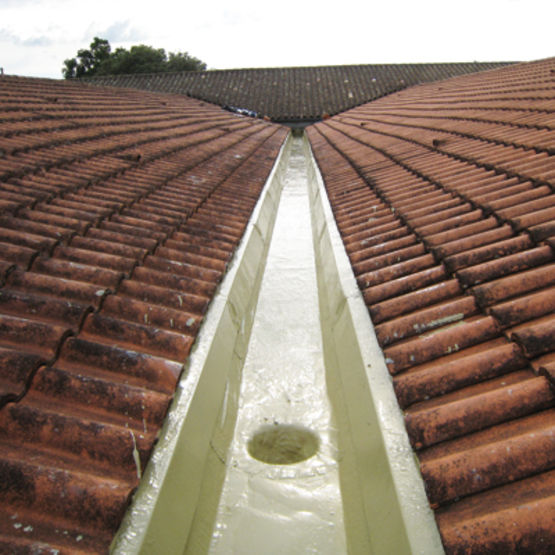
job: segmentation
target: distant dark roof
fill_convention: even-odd
[[[485,63],[464,63],[384,64],[253,69],[219,70],[208,71],[104,76],[91,79],[93,83],[161,92],[184,94],[219,105],[251,110],[260,116],[266,116],[275,121],[313,121],[321,119],[324,114],[332,115],[413,85],[445,79],[450,77],[502,67],[513,62],[501,62]]]

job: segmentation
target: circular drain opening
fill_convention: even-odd
[[[261,428],[248,442],[248,452],[254,458],[268,464],[282,465],[298,463],[311,457],[318,451],[319,445],[319,439],[314,433],[307,429],[302,427],[290,425],[275,425]]]

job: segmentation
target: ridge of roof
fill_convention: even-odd
[[[206,70],[173,71],[171,72],[149,72],[129,74],[117,74],[126,77],[137,75],[148,76],[190,74],[198,74],[234,72],[249,72],[291,70],[310,70],[352,68],[367,68],[400,67],[443,66],[450,66],[454,67],[464,65],[502,66],[523,63],[519,61],[502,60],[498,61],[475,61],[457,62],[406,62],[384,63],[370,63],[318,65],[284,66],[243,67],[233,68],[210,68]],[[102,79],[110,76],[106,75],[93,75],[93,76],[79,78],[83,81]]]

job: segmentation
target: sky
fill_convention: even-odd
[[[197,1],[153,0],[146,2],[135,0],[0,0],[0,65],[6,74],[60,78],[64,59],[75,57],[78,49],[88,47],[95,36],[109,40],[113,50],[118,47],[130,48],[133,44],[144,44],[172,52],[187,52],[205,62],[209,69],[387,63],[500,61],[528,61],[555,56],[554,8],[552,0],[414,0],[351,0],[327,1],[285,0],[266,2],[262,0],[211,0]]]

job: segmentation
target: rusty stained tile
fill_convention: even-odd
[[[387,200],[399,209],[412,224],[422,226],[431,225],[437,221],[436,212],[452,216],[461,213],[468,212],[468,204],[453,196],[447,192],[439,190],[434,186],[429,184],[423,185],[416,190],[412,187],[408,190],[403,189],[397,190],[397,183],[395,183],[395,193],[391,192],[387,194]]]
[[[445,243],[430,247],[431,252],[442,259],[448,260],[449,257],[459,253],[461,254],[474,249],[493,243],[512,238],[514,235],[512,230],[509,225],[504,225],[500,227],[494,227],[490,226],[484,231],[479,231],[466,237],[452,240]]]
[[[72,301],[81,304],[89,305],[97,308],[100,304],[102,298],[108,294],[109,290],[94,284],[80,281],[31,272],[30,271],[24,272],[18,270],[10,273],[7,278],[6,283],[10,288],[34,294],[41,294],[59,299]]]
[[[440,281],[431,285],[402,294],[392,298],[369,305],[369,311],[374,324],[378,324],[399,316],[428,307],[436,303],[462,295],[462,290],[457,280],[453,279],[452,280]]]
[[[456,272],[456,276],[462,284],[466,288],[505,276],[510,275],[551,262],[554,257],[553,250],[548,246],[541,246],[536,248],[530,248],[524,251],[509,255],[459,270]]]
[[[413,213],[408,213],[406,217],[408,222],[420,233],[426,234],[425,230],[433,229],[433,226],[441,225],[440,222],[445,222],[455,220],[459,226],[463,224],[465,219],[472,218],[471,213],[472,207],[470,204],[457,202],[457,199],[452,199],[450,207],[443,209],[439,205],[437,206],[433,203],[427,208],[422,209],[418,212],[424,212],[424,214],[419,216]]]
[[[132,323],[151,325],[155,327],[186,334],[194,337],[198,331],[202,318],[201,316],[181,310],[172,309],[164,306],[160,306],[124,296],[120,295],[109,295],[103,304],[102,313],[115,318],[120,318]]]
[[[352,223],[349,225],[343,224],[343,232],[350,235],[355,234],[360,231],[365,231],[370,229],[375,233],[379,233],[394,228],[399,222],[397,217],[389,211],[384,215],[380,215],[367,218],[363,221],[358,223]]]
[[[35,206],[34,211],[40,212],[46,214],[52,214],[70,221],[74,221],[76,220],[82,222],[83,226],[87,227],[92,224],[96,224],[102,218],[98,214],[87,211],[84,209],[79,209],[48,203],[41,203]]]
[[[172,290],[165,287],[149,284],[131,279],[123,281],[118,290],[119,295],[127,296],[141,301],[188,312],[200,315],[204,314],[208,307],[208,302],[206,298],[202,297],[178,290]]]
[[[449,553],[457,554],[470,553],[526,553],[547,554],[555,552],[555,535],[553,527],[553,515],[555,511],[555,471],[550,471],[505,485],[464,499],[436,510],[436,517],[445,549]]]
[[[89,472],[84,472],[78,469],[82,464],[78,461],[71,466],[65,462],[61,454],[55,459],[49,454],[44,455],[31,447],[23,447],[13,448],[3,442],[0,458],[0,473],[4,478],[1,493],[2,509],[23,519],[28,515],[45,524],[67,523],[72,528],[86,531],[91,536],[95,531],[106,539],[106,532],[114,534],[127,506],[131,491],[130,483]]]
[[[363,297],[366,302],[370,306],[381,301],[402,295],[444,281],[447,277],[445,269],[441,266],[432,266],[420,271],[415,272],[371,287],[366,288],[363,292]],[[416,262],[418,263],[422,262],[427,263],[430,259],[431,255],[427,255]],[[409,270],[411,260],[408,265],[403,268]]]
[[[42,274],[51,277],[58,277],[75,281],[94,284],[100,287],[108,288],[115,291],[123,277],[123,273],[109,269],[101,268],[93,265],[80,263],[56,258],[37,257],[34,261],[31,269],[33,273]]]
[[[122,381],[138,387],[142,387],[168,395],[172,395],[184,364],[161,357],[127,349],[117,345],[109,345],[89,340],[71,337],[64,342],[56,363],[56,368],[86,375],[103,375],[109,380],[116,382]]]
[[[159,241],[146,237],[137,237],[128,233],[120,233],[103,229],[95,228],[88,229],[87,235],[83,237],[79,236],[74,237],[70,243],[71,246],[97,252],[99,251],[132,259],[139,262],[151,251],[156,247]]]
[[[350,236],[345,235],[343,239],[346,248],[348,252],[354,249],[361,249],[381,244],[381,243],[404,237],[412,233],[406,226],[399,224],[391,229],[385,230],[379,233],[375,233],[375,231],[366,230]]]
[[[405,414],[405,421],[411,443],[415,449],[420,449],[501,423],[546,409],[555,405],[555,394],[550,388],[548,382],[543,376],[535,377],[531,371],[506,375],[502,378],[460,390],[454,395],[445,395],[436,400],[413,405]],[[520,374],[517,378],[514,374]]]
[[[541,225],[548,226],[547,229],[553,229],[553,222],[555,218],[555,207],[551,207],[545,209],[539,210],[535,212],[517,217],[511,219],[511,224],[518,230],[527,230],[531,228],[536,228]]]
[[[519,297],[513,300],[491,306],[486,312],[492,315],[503,328],[509,328],[523,322],[537,318],[555,312],[555,287],[549,287],[539,291]]]
[[[555,351],[555,312],[552,312],[545,316],[520,325],[516,328],[510,329],[510,337],[520,345],[527,357],[534,358],[550,352]]]
[[[210,244],[206,243],[203,245],[197,245],[189,243],[188,241],[178,240],[174,238],[170,238],[164,242],[164,247],[173,250],[181,251],[221,260],[227,262],[231,255],[229,245],[226,245],[226,248],[222,249]]]
[[[426,254],[425,247],[421,244],[416,244],[398,249],[382,254],[366,258],[359,262],[353,263],[353,270],[356,276],[368,273],[373,277],[379,269],[391,268],[400,263],[411,260]],[[363,275],[360,279],[364,279]]]
[[[154,441],[156,428],[145,432],[141,421],[137,422],[127,418],[115,419],[111,414],[97,411],[92,407],[84,407],[72,403],[67,405],[59,398],[52,399],[38,392],[33,387],[19,403],[8,403],[0,412],[0,442],[4,442],[10,437],[18,437],[18,443],[53,454],[62,453],[70,457],[77,457],[84,468],[94,467],[99,474],[109,472],[123,480],[133,482],[137,475],[137,463],[134,456],[135,449],[141,458],[141,464],[144,468]]]
[[[502,301],[546,287],[555,284],[555,264],[547,264],[533,269],[527,270],[474,287],[470,290],[481,306],[487,307]]]
[[[55,197],[50,201],[49,205],[57,208],[61,213],[64,210],[70,210],[72,214],[78,213],[80,217],[83,212],[91,221],[97,221],[101,218],[109,217],[115,210],[111,208],[96,206],[96,202],[92,202],[73,194],[72,197],[67,196],[62,198]]]
[[[413,245],[418,241],[415,235],[406,233],[408,234],[401,237],[388,240],[369,246],[362,246],[358,249],[353,246],[350,248],[349,257],[353,265],[364,260],[390,253]]]
[[[141,266],[136,268],[133,273],[132,278],[137,281],[170,289],[181,291],[201,297],[205,297],[208,302],[214,293],[217,283],[212,283],[208,281],[183,275],[178,275],[171,273],[161,271],[151,268]]]
[[[443,263],[450,272],[455,272],[464,268],[524,251],[533,247],[533,243],[527,234],[522,234],[515,237],[487,244],[484,246],[474,248],[455,254],[450,255],[443,259]],[[441,246],[436,252],[441,253]]]
[[[84,222],[78,219],[59,215],[36,208],[31,209],[22,209],[17,212],[18,217],[31,221],[44,224],[54,228],[65,228],[70,229],[78,233],[84,233],[89,227],[89,222]]]
[[[544,241],[551,245],[552,249],[555,250],[553,243],[549,243],[549,240],[555,238],[555,221],[547,221],[547,222],[529,227],[526,231],[527,231],[538,244]]]
[[[38,354],[45,360],[50,360],[54,358],[61,344],[70,331],[67,326],[63,326],[5,314],[0,314],[0,345],[12,349],[16,348]]]
[[[144,229],[144,236],[149,238],[158,240],[163,239],[173,231],[173,227],[156,220],[150,220],[150,214],[146,214],[135,216],[128,213],[130,209],[125,209],[122,214],[115,214],[109,220],[112,224],[125,225],[126,229],[123,232],[130,235],[142,235]],[[100,229],[109,229],[107,219],[100,224]],[[130,233],[129,228],[135,228],[135,233]]]
[[[0,242],[17,246],[24,247],[35,252],[42,252],[47,253],[51,251],[56,244],[58,244],[58,240],[51,237],[46,237],[29,232],[10,229],[2,226],[2,222],[0,220]]]
[[[481,210],[473,210],[460,215],[448,218],[444,218],[437,222],[421,226],[415,226],[416,232],[421,236],[426,239],[439,236],[444,237],[448,233],[454,234],[456,229],[463,228],[483,219],[483,214]],[[431,244],[437,244],[436,240]]]
[[[391,211],[389,207],[377,199],[372,196],[369,199],[367,191],[363,191],[357,196],[356,203],[354,201],[350,210],[345,210],[346,206],[344,204],[344,209],[340,212],[335,214],[337,222],[341,224],[342,228],[348,229],[364,223],[374,224],[378,221],[391,216]]]
[[[30,352],[22,352],[20,348],[0,346],[0,409],[6,402],[15,400],[25,393],[29,381],[41,364],[45,363],[45,357],[39,354]]]
[[[209,229],[197,228],[193,225],[184,224],[186,225],[180,227],[179,231],[175,232],[172,236],[172,238],[180,242],[189,244],[190,245],[196,245],[201,247],[206,245],[218,250],[227,251],[235,245],[235,239],[222,234],[215,233]]]
[[[425,241],[430,248],[441,246],[439,245],[445,246],[446,243],[459,242],[459,246],[462,239],[471,238],[477,234],[492,230],[497,227],[497,222],[495,218],[492,217],[484,219],[478,220],[459,227],[455,227],[435,234],[426,236]]]
[[[492,317],[477,317],[465,318],[453,324],[444,326],[435,330],[421,335],[417,338],[406,340],[384,349],[387,364],[390,372],[396,374],[412,366],[430,361],[466,348],[492,339],[499,335],[499,329]]]
[[[132,383],[122,375],[117,380],[115,375],[106,369],[80,368],[65,364],[65,368],[57,366],[52,367],[42,366],[33,378],[33,390],[55,402],[62,402],[75,407],[81,406],[84,411],[98,413],[98,418],[129,423],[132,419],[136,422],[134,426],[144,432],[155,430],[161,425],[171,399],[171,394],[150,389],[146,381],[142,386]]]
[[[30,512],[18,511],[20,512],[9,511],[7,507],[3,512],[0,508],[0,552],[15,555],[25,555],[29,553],[39,553],[46,555],[57,555],[61,553],[70,552],[74,555],[84,555],[88,553],[101,553],[105,545],[109,545],[109,538],[106,532],[102,533],[95,531],[86,532],[75,528],[66,522],[42,519],[42,521],[37,520],[37,516]]]
[[[551,409],[511,421],[428,448],[420,454],[421,469],[429,499],[432,505],[439,505],[475,493],[531,476],[551,469],[555,463],[555,436],[553,430],[555,422],[555,410]]]
[[[0,309],[2,313],[41,321],[45,323],[49,322],[63,326],[76,332],[79,328],[84,316],[91,309],[88,305],[71,301],[66,299],[62,300],[50,296],[38,294],[34,294],[24,291],[4,287],[0,292]]]
[[[135,259],[102,252],[68,246],[57,246],[53,253],[53,257],[64,260],[77,263],[84,264],[123,273],[126,277],[129,276],[137,263]]]
[[[446,394],[526,367],[527,362],[518,346],[501,337],[459,351],[455,353],[427,362],[414,366],[402,373],[394,376],[393,383],[401,407],[405,408],[413,404]]]
[[[155,248],[159,241],[165,239],[166,234],[150,227],[147,222],[144,226],[140,225],[140,221],[125,218],[115,214],[110,220],[103,220],[97,228],[89,230],[93,233],[90,238],[96,238],[112,241],[112,233],[120,234],[121,240],[126,244],[143,248],[149,251]]]
[[[434,329],[460,321],[469,316],[473,315],[478,311],[473,297],[467,296],[459,297],[412,312],[406,311],[404,315],[386,322],[375,327],[376,334],[382,348],[396,342],[413,336],[422,334]]]
[[[34,257],[38,254],[37,250],[23,246],[2,242],[0,240],[0,259],[6,264],[6,268],[18,266],[21,269],[28,269]]]
[[[162,246],[157,248],[154,254],[159,257],[182,263],[198,266],[211,270],[223,272],[226,266],[226,262],[221,260],[181,250],[172,249]]]
[[[417,272],[431,267],[435,265],[435,260],[431,254],[425,254],[417,255],[424,250],[420,244],[415,247],[410,247],[401,253],[397,253],[397,257],[401,259],[400,263],[395,261],[395,255],[391,256],[387,256],[376,262],[382,266],[377,268],[357,276],[357,281],[361,289],[365,289],[371,287],[395,280],[404,276],[413,274]],[[362,263],[363,268],[368,267],[371,263]],[[386,265],[388,260],[392,261],[390,265]],[[404,260],[405,255],[408,259]]]
[[[158,256],[150,255],[145,258],[143,265],[145,269],[149,268],[175,276],[173,277],[183,276],[200,280],[210,283],[218,283],[223,273],[219,271],[194,265],[165,258]]]
[[[144,323],[133,323],[100,314],[90,314],[85,321],[79,336],[82,339],[119,347],[143,353],[162,357],[179,362],[184,363],[193,342],[192,338],[176,332],[154,328]]]
[[[549,188],[545,187],[536,187],[529,181],[522,182],[515,178],[508,178],[503,175],[495,175],[486,186],[465,185],[465,184],[458,185],[457,190],[466,195],[470,196],[471,193],[473,201],[483,207],[486,212],[493,212],[532,198],[536,198],[549,192]]]
[[[500,199],[499,196],[486,204],[488,208],[503,218],[510,219],[516,216],[529,213],[541,209],[553,206],[554,198],[551,189],[547,186],[536,187],[528,188],[522,192],[511,195],[507,190],[499,191],[504,193]]]

